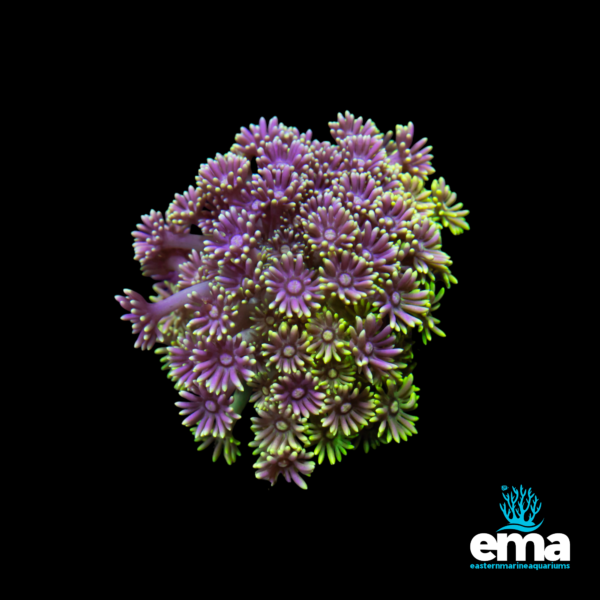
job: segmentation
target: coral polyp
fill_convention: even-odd
[[[143,215],[133,234],[134,259],[139,262],[142,275],[153,279],[157,295],[146,298],[129,288],[115,298],[126,312],[121,318],[131,322],[136,348],[156,351],[175,389],[173,399],[201,450],[213,446],[213,461],[223,455],[229,465],[242,453],[232,431],[240,420],[251,421],[256,477],[274,484],[280,476],[306,490],[306,480],[326,458],[333,465],[358,448],[368,451],[386,443],[405,441],[416,432],[418,389],[413,383],[415,341],[430,342],[434,335],[446,337],[432,313],[438,310],[446,289],[458,282],[451,271],[452,259],[442,248],[442,230],[458,235],[469,229],[466,211],[443,178],[428,180],[435,171],[428,139],[415,140],[413,122],[383,134],[371,119],[356,118],[347,111],[328,124],[334,143],[314,139],[311,130],[303,133],[272,118],[241,129],[229,151],[200,164],[196,180],[164,209]]]

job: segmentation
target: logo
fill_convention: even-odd
[[[499,505],[502,511],[509,524],[497,530],[500,531],[510,529],[526,532],[531,532],[539,528],[544,519],[536,526],[533,520],[541,508],[541,503],[537,506],[538,498],[532,493],[531,488],[525,492],[521,484],[520,492],[513,487],[513,493],[505,494],[501,494],[507,502]],[[525,518],[529,510],[529,518]],[[503,490],[508,488],[503,486]]]
[[[536,518],[542,507],[542,503],[533,492],[531,488],[525,490],[522,485],[518,489],[513,486],[510,492],[507,486],[502,486],[502,495],[505,501],[499,505],[502,513],[508,524],[496,530],[496,536],[486,533],[481,533],[474,536],[471,541],[470,548],[472,556],[477,560],[487,562],[496,559],[496,567],[513,568],[534,568],[560,567],[558,561],[570,561],[570,539],[562,533],[552,533],[544,539],[539,533],[532,533],[544,523],[545,517],[536,524]],[[534,561],[547,561],[557,564],[551,565],[518,564],[526,560],[526,550],[528,542],[533,545],[534,555]],[[515,555],[517,563],[513,565],[502,564],[508,560],[508,544],[513,542],[515,549]],[[498,533],[505,530],[512,530],[528,533],[524,536],[518,533]],[[471,568],[490,567],[495,565],[471,565]],[[563,565],[562,568],[569,568],[569,565]]]

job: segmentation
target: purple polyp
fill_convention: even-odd
[[[350,275],[346,273],[342,273],[339,278],[339,281],[341,285],[346,287],[350,285],[352,281]]]
[[[324,236],[327,241],[331,241],[335,240],[336,236],[336,232],[332,229],[328,229],[324,232]]]
[[[288,282],[287,286],[286,286],[288,291],[292,294],[298,294],[303,291],[303,286],[301,282],[297,280],[293,279]]]

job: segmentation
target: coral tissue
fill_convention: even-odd
[[[279,475],[305,489],[305,479],[326,457],[332,465],[360,445],[366,450],[416,434],[418,390],[412,380],[414,340],[430,341],[433,334],[444,336],[435,314],[445,290],[457,281],[450,271],[451,259],[442,249],[442,228],[458,235],[469,228],[464,210],[442,177],[427,183],[434,171],[427,139],[415,141],[413,123],[383,135],[374,124],[347,112],[329,125],[333,142],[321,142],[272,118],[240,130],[230,151],[200,166],[195,185],[175,197],[164,213],[151,210],[133,232],[135,257],[144,275],[154,279],[156,295],[146,299],[128,288],[117,298],[136,336],[135,348],[156,349],[179,396],[180,414],[203,449],[213,446],[213,461],[222,455],[230,465],[240,453],[233,431],[244,410],[253,409],[252,424],[256,477],[275,483]]]

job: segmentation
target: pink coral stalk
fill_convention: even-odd
[[[144,350],[152,348],[157,340],[163,342],[163,333],[157,328],[159,320],[188,303],[194,293],[200,298],[208,298],[210,294],[209,282],[203,282],[178,292],[156,303],[148,303],[140,294],[129,289],[124,290],[125,296],[116,295],[115,299],[120,303],[121,307],[131,312],[122,316],[122,320],[132,321],[132,329],[134,334],[139,334],[133,347]]]
[[[135,240],[133,244],[134,250],[134,258],[140,262],[143,274],[154,279],[162,280],[167,279],[175,283],[177,276],[177,269],[180,264],[186,261],[188,253],[194,249],[201,251],[204,244],[204,237],[189,233],[189,229],[173,224],[166,224],[161,212],[151,211],[149,215],[142,215],[142,224],[137,225],[138,231],[131,232]]]

